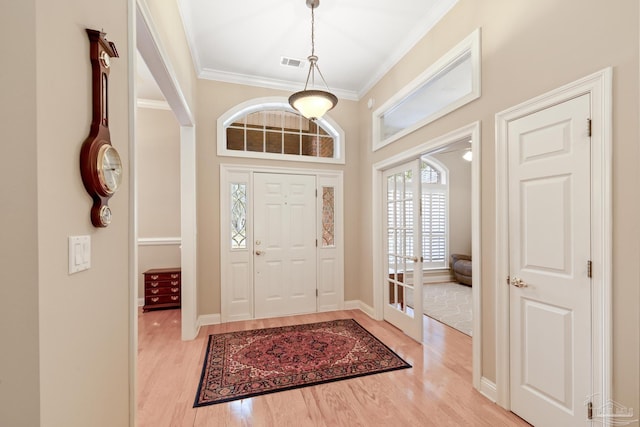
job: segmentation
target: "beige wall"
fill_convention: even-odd
[[[481,229],[483,261],[482,269],[483,343],[482,376],[495,381],[495,287],[499,282],[493,266],[495,202],[495,149],[494,118],[497,112],[609,66],[614,69],[613,178],[613,243],[614,397],[620,404],[638,409],[640,405],[638,385],[639,351],[639,257],[637,220],[639,212],[637,193],[638,179],[638,146],[639,18],[638,3],[633,0],[606,2],[575,0],[558,1],[494,0],[461,0],[452,10],[364,99],[374,98],[379,106],[476,28],[482,27],[482,94],[481,98],[375,153],[371,153],[371,114],[361,101],[359,114],[362,181],[361,235],[363,248],[370,248],[371,216],[370,212],[371,164],[476,120],[482,121]],[[367,303],[372,304],[371,273],[371,254],[367,253],[360,260],[362,275],[360,296]]]
[[[116,44],[121,57],[113,61],[110,85],[110,117],[112,141],[120,153],[127,169],[129,140],[128,57],[128,4],[126,0],[111,1],[108,8],[96,0],[80,1],[36,1],[2,3],[3,58],[11,58],[11,65],[4,68],[2,84],[2,153],[6,163],[2,169],[2,267],[8,277],[1,294],[7,306],[2,309],[2,362],[0,382],[0,424],[4,426],[125,426],[129,421],[129,307],[128,175],[124,177],[123,188],[112,198],[113,224],[106,229],[96,229],[90,224],[89,211],[92,203],[82,184],[78,165],[80,148],[89,131],[91,108],[89,42],[84,28],[104,29]],[[68,239],[69,235],[90,235],[92,245],[91,269],[72,275],[68,274]]]
[[[128,4],[126,0],[111,1],[106,8],[103,2],[62,0],[58,1],[38,0],[36,4],[37,98],[38,224],[41,424],[49,426],[106,426],[127,425],[129,418],[129,206],[128,149],[129,145],[128,22]],[[125,171],[122,187],[109,203],[113,213],[113,221],[107,229],[96,229],[91,225],[89,215],[91,199],[83,187],[78,168],[79,151],[91,123],[91,85],[88,38],[85,32],[86,27],[104,30],[118,48],[120,58],[112,60],[109,89],[109,113],[111,137],[123,160]],[[68,235],[91,235],[91,269],[68,276]]]
[[[35,84],[36,70],[35,1],[8,2],[0,2],[0,39],[13,42],[0,43],[0,57],[11,58],[11,66],[4,66],[0,83],[0,131],[2,138],[0,145],[0,158],[4,159],[0,172],[0,194],[2,198],[0,214],[0,268],[4,277],[0,290],[0,299],[4,302],[0,314],[0,339],[2,343],[0,353],[0,425],[22,427],[38,426],[40,418],[39,376],[38,275],[38,234],[37,165],[35,160],[37,151],[36,90]]]
[[[169,110],[138,108],[136,119],[136,136],[138,233],[138,238],[180,238],[180,129],[173,113]],[[138,249],[138,298],[144,298],[144,281],[142,272],[152,268],[180,267],[180,248],[178,244],[149,245],[140,245]]]
[[[284,167],[344,170],[345,198],[345,212],[356,212],[359,201],[359,181],[360,177],[358,153],[359,133],[356,121],[356,102],[341,100],[329,115],[345,130],[347,165],[323,165],[308,163],[243,159],[217,156],[216,133],[216,120],[225,112],[239,104],[251,99],[269,96],[287,96],[291,93],[247,86],[200,80],[198,84],[197,145],[198,252],[198,311],[200,315],[220,313],[220,230],[219,180],[221,163],[266,165]],[[358,277],[357,260],[361,255],[358,232],[358,217],[354,215],[347,215],[345,226],[345,300],[358,299]]]

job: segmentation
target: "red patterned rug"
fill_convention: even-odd
[[[280,391],[412,367],[366,330],[353,319],[345,319],[318,323],[226,333],[210,335],[200,382],[194,407],[209,405]]]

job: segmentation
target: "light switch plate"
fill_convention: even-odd
[[[73,274],[90,268],[91,254],[91,245],[90,236],[87,235],[83,236],[69,236],[69,274]]]

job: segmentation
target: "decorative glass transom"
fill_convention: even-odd
[[[226,150],[260,153],[267,153],[326,158],[334,158],[334,137],[316,123],[307,119],[296,113],[280,110],[265,110],[249,113],[236,119],[226,127]]]

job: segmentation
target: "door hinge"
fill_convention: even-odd
[[[506,280],[507,285],[510,285],[510,276],[508,276],[507,275]]]
[[[316,289],[316,297],[318,297],[319,296],[318,289]]]
[[[315,246],[318,247],[318,239],[316,239],[315,242]]]
[[[592,402],[588,402],[587,407],[587,416],[589,420],[592,420],[593,418],[593,406]]]
[[[592,261],[590,260],[588,260],[587,265],[587,272],[588,278],[592,278]]]
[[[587,119],[588,123],[588,136],[591,137],[592,135],[592,119],[588,118],[590,119]]]
[[[317,199],[318,195],[318,191],[319,190],[315,189],[315,196]]]

